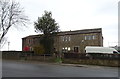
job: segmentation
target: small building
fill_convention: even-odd
[[[33,47],[35,46],[39,46],[40,45],[40,41],[41,37],[40,39],[41,35],[32,35],[22,38],[22,51],[33,51]]]
[[[103,46],[103,39],[102,32],[102,28],[97,28],[95,29],[86,29],[82,30],[68,31],[59,32],[55,37],[54,40],[54,49],[55,47],[56,51],[61,52],[66,52],[70,53],[68,52],[80,53],[84,53],[85,51],[85,47],[88,46]],[[31,51],[33,51],[33,47],[36,45],[40,45],[40,40],[42,35],[32,35],[30,36],[29,36],[22,38],[22,49],[25,50],[23,49],[27,46],[29,47]]]

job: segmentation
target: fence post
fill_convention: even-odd
[[[44,55],[44,62],[45,60],[45,53]]]

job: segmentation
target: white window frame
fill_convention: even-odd
[[[71,41],[71,36],[69,36],[69,41]]]

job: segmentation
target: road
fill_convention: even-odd
[[[118,77],[118,68],[116,67],[111,67],[95,66],[87,66],[83,67],[85,66],[79,67],[71,66],[54,64],[46,63],[34,62],[30,62],[14,61],[3,61],[2,64],[2,76],[5,77]]]

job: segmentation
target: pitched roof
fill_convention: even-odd
[[[57,36],[58,34],[58,36],[63,35],[69,35],[80,34],[84,34],[88,33],[86,34],[91,33],[102,33],[102,28],[97,28],[93,29],[85,29],[81,30],[69,31],[64,31],[58,32]],[[24,37],[25,38],[34,38],[42,36],[44,34],[39,34],[37,35],[31,35]],[[23,38],[22,38],[22,39],[23,39]]]
[[[39,35],[30,35],[22,38],[22,39],[27,38],[34,38],[42,36],[42,34],[37,34]]]
[[[93,33],[102,33],[102,28],[98,28],[94,29],[87,29],[79,30],[71,31],[67,31],[59,32],[58,35],[67,35],[80,34]]]

